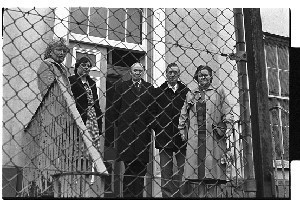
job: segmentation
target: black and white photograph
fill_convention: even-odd
[[[2,164],[2,199],[73,199],[124,200],[128,199],[151,200],[179,199],[194,200],[208,200],[291,199],[291,174],[297,170],[291,170],[289,126],[291,21],[291,8],[263,8],[258,6],[242,8],[221,8],[224,4],[210,8],[199,4],[170,8],[164,4],[149,4],[144,7],[138,4],[103,4],[99,1],[89,5],[73,4],[36,6],[26,5],[2,6]]]

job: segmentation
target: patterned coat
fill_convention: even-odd
[[[76,102],[76,107],[81,116],[82,120],[86,124],[87,119],[87,115],[88,103],[87,93],[81,80],[79,75],[73,75],[69,77],[69,80],[71,84],[71,88],[74,98]],[[94,104],[93,107],[95,108],[97,119],[98,125],[100,132],[102,129],[102,113],[100,108],[96,85],[95,81],[93,80],[89,77],[87,77],[87,80],[92,91],[94,100]]]
[[[187,179],[215,179],[226,180],[226,165],[221,162],[221,158],[226,152],[226,136],[220,137],[213,133],[212,124],[216,125],[222,121],[233,119],[230,113],[231,109],[223,89],[210,86],[205,92],[206,112],[206,139],[204,140],[206,144],[206,154],[204,160],[200,160],[198,154],[198,128],[196,106],[197,101],[201,100],[200,92],[198,88],[188,92],[186,99],[181,111],[178,128],[182,131],[184,130],[185,134],[188,138],[184,176]],[[198,168],[204,161],[204,177],[199,177]]]

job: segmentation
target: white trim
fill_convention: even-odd
[[[269,72],[268,72],[270,67],[267,66],[267,56],[266,45],[264,45],[264,57],[266,58],[264,58],[266,70],[266,77],[267,85],[268,97],[269,95],[270,90],[269,83]]]
[[[147,51],[147,42],[148,44],[147,35],[148,32],[147,27],[148,23],[147,22],[147,14],[148,16],[147,10],[148,10],[147,8],[143,8],[142,13],[142,20],[141,18],[142,22],[142,45],[144,50]],[[152,15],[151,18],[153,18]]]
[[[290,168],[289,165],[289,161],[285,160],[273,160],[273,166],[275,169],[275,165],[276,163],[276,168],[282,168],[289,169]]]
[[[278,90],[279,95],[281,96],[282,95],[281,90],[280,74],[279,64],[278,59],[278,48],[277,44],[275,48],[276,52],[276,64],[277,68],[278,86],[279,89]]]
[[[72,33],[70,33],[69,39],[72,40],[79,41],[77,42],[82,42],[91,43],[99,45],[115,47],[133,50],[146,52],[146,46],[137,44],[124,42],[118,41],[110,40],[103,38],[91,36],[84,35]]]
[[[87,36],[89,34],[90,30],[90,20],[88,20],[87,23]],[[91,14],[90,11],[91,10],[89,6],[87,17],[88,15],[90,17]]]
[[[155,32],[153,32],[153,41],[155,44],[155,48],[153,51],[153,63],[154,61],[153,69],[153,85],[156,87],[161,85],[165,80],[164,72],[165,72],[166,67],[165,56],[166,52],[165,39],[165,30],[166,32],[165,25],[165,9],[163,9],[153,8],[154,12],[153,25]]]
[[[268,95],[269,98],[275,98],[283,100],[289,100],[289,97],[285,97],[273,95]]]
[[[69,12],[68,8],[62,7],[57,7],[56,9],[55,7],[54,24],[54,36],[58,37],[63,38],[68,42],[68,37],[69,31],[68,27],[70,11]]]
[[[125,28],[124,31],[125,37],[124,35],[125,39],[124,39],[127,44],[127,37],[126,36],[128,32],[128,29],[126,29],[128,24],[128,9],[125,9],[124,7],[125,13],[125,20],[124,24]]]
[[[91,54],[95,55],[96,57],[96,65],[97,69],[99,66],[99,72],[100,70],[100,66],[101,52],[99,50],[95,49],[89,49],[81,48],[74,46],[73,49],[71,64],[74,68],[76,61],[76,52]]]

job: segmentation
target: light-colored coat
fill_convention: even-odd
[[[224,180],[226,179],[226,165],[221,163],[221,158],[226,152],[226,138],[224,137],[220,138],[213,134],[212,124],[216,125],[220,122],[232,119],[231,110],[230,106],[225,94],[224,89],[210,86],[205,92],[206,112],[206,148],[205,169],[205,178],[208,178]],[[197,88],[187,93],[186,99],[181,111],[178,127],[182,133],[183,130],[188,139],[184,175],[185,179],[199,179],[198,174],[198,167],[200,163],[198,165],[198,128],[196,106],[197,101],[201,99],[199,88]]]
[[[65,84],[67,84],[67,86],[71,86],[70,85],[68,78],[68,72],[63,64],[59,64],[55,62],[52,58],[49,58],[42,61],[37,72],[37,76],[38,80],[37,81],[38,85],[38,89],[40,90],[42,98],[45,94],[46,94],[50,86],[53,82],[53,81],[59,77],[63,77],[62,78]],[[71,91],[68,92],[72,95]],[[67,88],[68,90],[70,89],[68,88]]]

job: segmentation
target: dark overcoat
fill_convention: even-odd
[[[76,74],[69,77],[70,85],[71,83],[71,88],[76,104],[77,109],[84,123],[86,124],[87,118],[87,112],[88,104],[87,93],[81,80],[79,75]],[[93,80],[88,76],[87,75],[87,80],[92,90],[94,100],[94,104],[93,107],[95,108],[99,130],[101,133],[102,129],[102,114],[99,103],[99,99],[97,94],[97,90],[95,81]]]
[[[116,146],[120,161],[132,161],[138,159],[142,162],[149,162],[149,149],[151,142],[151,135],[150,126],[152,121],[154,117],[152,117],[149,110],[149,106],[153,103],[154,99],[153,98],[154,90],[153,86],[149,83],[142,80],[140,90],[141,91],[137,92],[133,84],[132,80],[128,80],[123,82],[116,85],[115,89],[114,100],[112,108],[113,118],[117,121],[118,131],[118,135],[115,135],[116,139],[117,146]]]
[[[157,115],[156,126],[155,130],[156,132],[155,143],[155,147],[158,149],[167,148],[172,149],[176,151],[181,148],[186,148],[186,145],[184,141],[182,141],[178,128],[178,123],[181,109],[184,103],[188,89],[182,82],[178,81],[178,88],[175,92],[169,87],[167,82],[164,83],[159,87],[155,89],[156,103],[155,107],[156,109],[155,111]]]

